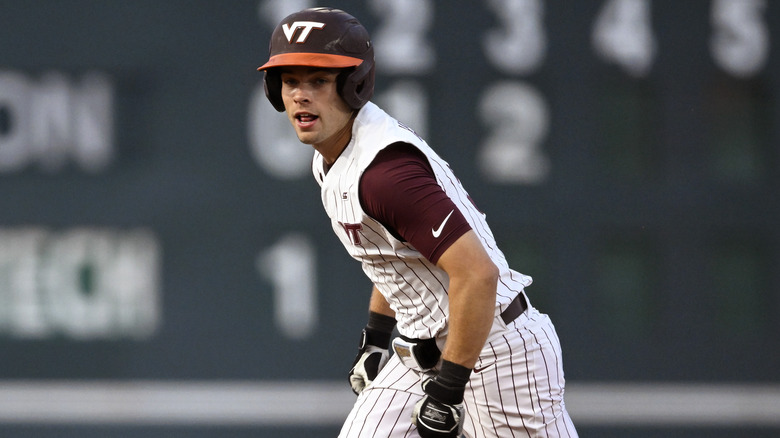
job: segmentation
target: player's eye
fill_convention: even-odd
[[[294,79],[290,77],[282,77],[282,84],[288,86],[294,86],[297,84],[297,80]]]

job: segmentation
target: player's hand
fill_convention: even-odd
[[[360,348],[349,374],[349,381],[354,393],[359,394],[369,385],[370,385],[387,362],[389,358],[389,351],[387,347],[383,348],[375,344],[380,342],[376,342],[370,330],[364,329],[362,334]]]
[[[422,385],[425,396],[416,404],[411,421],[417,425],[419,435],[423,438],[438,438],[449,437],[456,438],[461,436],[463,425],[463,396],[465,388],[446,384],[437,376],[424,381]]]

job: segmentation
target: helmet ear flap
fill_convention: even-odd
[[[278,112],[283,112],[285,109],[284,103],[281,96],[281,90],[282,86],[281,81],[281,76],[278,69],[272,68],[264,71],[264,88],[266,96],[273,106]]]
[[[359,109],[367,103],[373,95],[375,78],[375,64],[372,62],[363,62],[360,66],[346,70],[339,76],[339,90],[340,94],[346,103],[353,109]]]

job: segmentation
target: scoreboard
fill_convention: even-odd
[[[372,34],[377,60],[376,103],[420,134],[449,162],[489,221],[512,267],[535,278],[528,292],[532,302],[553,318],[562,341],[568,379],[579,381],[777,381],[780,335],[780,110],[780,5],[766,0],[591,0],[585,1],[487,0],[483,2],[416,0],[298,0],[122,2],[1,0],[0,5],[0,377],[7,380],[96,379],[125,380],[344,380],[365,318],[371,286],[332,234],[310,171],[311,148],[298,142],[284,115],[276,112],[265,98],[259,66],[266,61],[270,32],[283,16],[307,6],[334,6],[355,15]]]

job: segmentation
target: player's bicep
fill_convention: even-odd
[[[389,230],[398,238],[411,244],[427,258],[434,263],[451,244],[471,228],[461,212],[438,183],[430,166],[420,151],[410,145],[399,144],[390,147],[378,155],[376,160],[366,171],[361,179],[360,198],[365,211]]]

